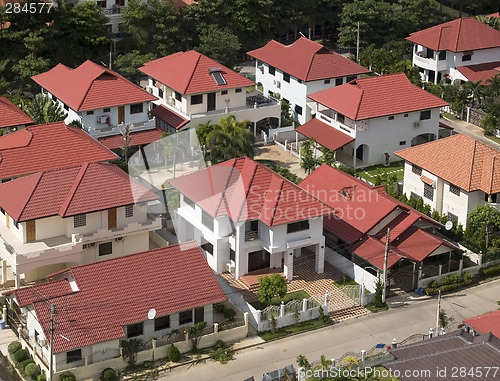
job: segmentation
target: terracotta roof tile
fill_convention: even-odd
[[[274,40],[267,43],[264,47],[250,51],[247,54],[253,57],[279,69],[303,81],[310,81],[340,77],[368,73],[371,71],[364,67],[328,49],[322,45],[306,38],[301,37],[290,45],[286,46]]]
[[[86,162],[98,162],[114,160],[117,156],[85,132],[78,128],[65,125],[63,121],[49,124],[34,125],[26,128],[0,137],[0,178],[10,178],[46,170],[79,164]]]
[[[145,131],[131,132],[129,135],[129,146],[139,146],[149,144],[154,142],[162,138],[164,131],[155,127],[154,129],[144,130]],[[116,135],[100,138],[97,140],[109,149],[123,148],[124,144],[124,136],[120,135]]]
[[[297,132],[309,138],[313,138],[316,142],[330,150],[334,151],[355,140],[348,135],[322,122],[319,119],[315,118],[296,128],[296,132]]]
[[[481,81],[481,84],[488,86],[491,84],[486,81],[496,75],[500,74],[500,61],[492,62],[474,65],[464,66],[455,68],[470,81],[475,82]]]
[[[188,123],[189,120],[180,115],[166,107],[162,105],[153,108],[152,113],[155,117],[167,123],[171,126],[178,130]]]
[[[307,97],[354,120],[360,120],[421,110],[446,106],[448,103],[418,87],[412,84],[403,73],[356,79],[348,83],[311,94]]]
[[[479,190],[489,194],[500,192],[500,152],[471,137],[461,134],[457,134],[452,136],[395,152],[396,155],[409,162],[416,165],[458,187],[468,192]]]
[[[75,111],[93,110],[99,108],[130,104],[156,100],[157,98],[113,71],[87,60],[77,68],[73,69],[69,68],[62,64],[59,64],[47,72],[31,77],[35,82],[47,90]]]
[[[157,199],[158,197],[146,189],[117,166],[111,164],[87,163],[78,166],[47,171],[34,174],[0,184],[0,205],[15,221],[19,222],[57,215],[64,217],[138,203]],[[17,197],[12,197],[13,193]]]
[[[18,290],[14,291],[15,297],[20,296],[24,305],[33,303],[36,314],[46,337],[50,337],[50,303],[55,304],[55,319],[57,323],[54,338],[54,352],[59,353],[110,340],[124,338],[126,325],[147,320],[148,311],[154,308],[158,317],[222,301],[226,298],[213,273],[195,242],[180,244],[71,268],[56,277],[74,280],[78,291],[69,293],[65,281],[57,280],[55,286],[43,285],[30,287],[33,291]],[[46,298],[39,297],[45,294]]]
[[[500,47],[500,32],[490,27],[473,17],[461,18],[422,30],[411,34],[407,39],[413,42],[431,49],[438,51],[448,50],[454,52],[460,52],[491,48]]]
[[[22,125],[31,124],[35,122],[20,109],[14,105],[11,101],[4,97],[0,95],[0,128],[11,127]]]
[[[426,184],[431,185],[435,182],[434,181],[428,177],[424,176],[422,176],[421,175],[420,180]]]
[[[500,338],[500,310],[499,310],[473,317],[462,321],[467,325],[472,328],[479,333],[484,334],[490,332],[495,336]]]
[[[222,90],[251,86],[255,83],[238,73],[224,66],[212,59],[198,52],[192,50],[185,52],[180,52],[145,63],[139,70],[149,76],[169,87],[182,94],[190,94]],[[213,77],[210,73],[210,69],[220,68],[226,84],[218,85]]]

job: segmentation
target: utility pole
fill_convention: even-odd
[[[358,20],[357,25],[357,36],[356,53],[356,61],[359,65],[359,53],[360,35],[360,23]]]
[[[441,301],[441,290],[439,290],[438,293],[438,301],[436,319],[436,326],[437,328],[436,335],[437,337],[440,333],[440,319]]]
[[[383,272],[383,286],[382,299],[382,303],[385,303],[386,296],[387,278],[387,271],[388,257],[390,246],[390,228],[388,228],[387,231],[386,241],[384,257]]]
[[[51,311],[50,320],[50,340],[49,361],[49,381],[53,381],[53,364],[54,336],[54,327],[55,323],[54,321],[55,309],[55,305],[51,303],[50,308],[50,313]]]

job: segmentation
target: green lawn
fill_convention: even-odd
[[[325,319],[319,318],[317,319],[311,320],[301,323],[297,326],[293,325],[276,330],[276,332],[266,331],[268,332],[260,333],[259,335],[263,340],[268,341],[282,338],[291,335],[298,333],[316,329],[328,325],[332,324],[331,319]]]
[[[310,298],[310,296],[307,292],[303,290],[299,290],[299,291],[292,292],[285,295],[283,299],[282,299],[278,297],[273,298],[271,302],[273,306],[274,305],[279,306],[282,300],[285,304],[288,302],[292,300],[299,300],[306,299]],[[267,306],[266,304],[259,301],[249,303],[258,310],[262,310],[266,308]]]
[[[386,172],[391,172],[395,174],[398,181],[403,180],[404,176],[404,161],[400,161],[391,163],[387,166],[383,165],[384,164],[364,168],[357,171],[358,176],[373,183],[375,181],[377,174],[382,174]]]
[[[452,114],[445,112],[441,111],[441,115],[446,118],[450,120],[457,120],[457,117]]]
[[[332,282],[335,286],[340,288],[340,287],[348,285],[359,285],[356,281],[347,276],[343,276],[340,280]]]

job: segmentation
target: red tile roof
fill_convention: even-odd
[[[226,300],[226,298],[213,273],[206,261],[200,249],[194,242],[190,242],[89,264],[70,268],[65,272],[58,274],[58,278],[74,279],[79,291],[69,293],[68,285],[59,279],[54,286],[39,285],[13,291],[21,306],[33,304],[37,317],[41,324],[45,337],[50,338],[50,303],[54,304],[56,325],[54,339],[54,353],[60,353],[110,340],[123,338],[127,335],[123,326],[147,320],[149,309],[155,309],[157,318],[185,310]]]
[[[452,136],[395,152],[396,155],[409,162],[416,165],[454,185],[468,192],[479,190],[489,194],[500,192],[500,152],[469,136],[462,134],[457,134]]]
[[[290,45],[286,46],[274,40],[272,40],[263,47],[249,52],[247,54],[281,70],[303,81],[312,81],[368,73],[371,71],[364,67],[332,51],[320,44],[301,36],[299,39]]]
[[[472,328],[479,333],[484,334],[490,332],[497,337],[500,338],[500,310],[499,310],[484,314],[467,319],[463,321],[466,325]]]
[[[158,128],[146,130],[143,131],[133,132],[129,133],[129,146],[139,146],[149,144],[154,142],[162,138],[164,131]],[[124,145],[124,137],[120,134],[111,136],[99,138],[98,140],[105,146],[110,149],[122,148]]]
[[[334,213],[332,209],[296,185],[276,173],[262,164],[248,158],[240,158],[227,161],[189,175],[184,176],[170,181],[171,185],[197,204],[213,217],[227,215],[234,221],[244,221],[258,219],[267,225],[272,226],[323,216]]]
[[[152,115],[161,120],[167,123],[171,126],[178,130],[180,129],[190,121],[175,112],[164,106],[160,105],[152,109]]]
[[[87,162],[99,162],[117,159],[116,155],[79,128],[68,126],[63,122],[57,122],[48,124],[34,125],[26,128],[0,137],[0,178],[10,178],[46,170],[75,165]]]
[[[159,198],[131,177],[125,172],[113,164],[87,163],[78,166],[41,172],[0,184],[0,204],[14,220],[19,222],[57,215],[65,217],[148,201]],[[13,193],[17,197],[12,197]]]
[[[437,51],[442,51],[446,50],[454,52],[460,52],[491,48],[500,47],[500,32],[473,17],[461,18],[422,30],[412,33],[407,39],[418,44]]]
[[[180,52],[145,63],[139,70],[149,76],[169,87],[182,94],[192,94],[206,92],[225,90],[232,88],[239,88],[254,85],[255,83],[242,75],[224,66],[212,59],[198,52],[193,50],[185,52]],[[218,85],[209,70],[219,68],[227,84]]]
[[[0,128],[11,127],[22,125],[31,124],[35,122],[20,109],[14,105],[11,101],[4,97],[0,95]]]
[[[364,259],[371,264],[379,269],[383,269],[384,262],[385,248],[385,244],[381,241],[375,238],[369,236],[365,236],[364,238],[350,247],[349,250],[352,250],[355,254]],[[388,255],[388,259],[387,268],[390,268],[400,260],[404,258],[404,255],[394,248],[391,248]]]
[[[77,68],[72,69],[62,64],[59,64],[47,72],[31,77],[35,82],[55,96],[75,111],[82,111],[114,106],[123,105],[156,100],[157,98],[126,79],[117,73],[91,61],[87,60]]]
[[[405,257],[418,262],[422,261],[430,255],[437,249],[443,245],[453,250],[460,250],[458,247],[426,231],[414,227],[410,227],[394,241],[390,244],[397,247],[398,250],[403,253]]]
[[[495,62],[485,63],[481,64],[466,66],[457,67],[456,69],[470,81],[475,82],[481,81],[481,84],[488,86],[491,84],[486,81],[496,75],[500,74],[500,61]]]
[[[491,18],[494,17],[500,17],[500,12],[497,12],[490,14],[485,17]]]
[[[297,132],[309,138],[313,138],[319,144],[333,151],[334,151],[353,141],[353,138],[324,123],[318,119],[314,118],[303,125],[296,128],[296,132]]]
[[[311,99],[354,120],[361,120],[422,110],[446,106],[448,103],[411,83],[403,73],[393,74],[357,79],[346,84],[317,92],[309,95]]]

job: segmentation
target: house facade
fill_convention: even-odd
[[[20,109],[17,107],[9,100],[6,97],[0,96],[0,131],[2,135],[6,133],[18,130],[23,128],[29,125],[34,123],[34,121]]]
[[[397,156],[405,160],[405,169],[403,191],[407,196],[422,197],[425,204],[429,204],[434,211],[447,215],[450,220],[454,220],[465,226],[467,222],[467,215],[479,205],[489,202],[494,206],[498,208],[500,200],[498,181],[498,163],[500,163],[500,153],[492,148],[473,138],[462,134],[458,134],[433,142],[396,152]]]
[[[210,121],[216,123],[222,117],[226,117],[229,113],[234,114],[237,120],[243,120],[253,123],[255,133],[257,122],[271,118],[275,118],[279,123],[281,112],[280,106],[277,102],[256,93],[247,94],[247,87],[256,85],[253,81],[209,58],[195,51],[191,50],[186,52],[180,52],[145,63],[139,70],[148,76],[147,90],[156,97],[155,104],[159,106],[152,111],[158,119],[159,125],[168,132],[172,133],[182,128],[196,127],[200,124]]]
[[[324,269],[324,238],[322,230],[323,216],[334,211],[295,185],[261,164],[248,158],[241,158],[227,161],[196,173],[175,179],[170,182],[181,194],[180,206],[177,212],[178,217],[177,236],[180,242],[195,239],[199,244],[211,268],[218,273],[229,271],[237,278],[254,271],[271,268],[281,268],[287,279],[292,280],[294,258],[307,253],[314,254],[314,268],[317,273],[322,273]]]
[[[158,198],[116,166],[109,164],[90,163],[72,167],[42,172],[0,184],[1,191],[0,202],[1,209],[0,228],[1,284],[13,283],[19,288],[22,282],[27,283],[39,280],[50,274],[76,264],[85,264],[147,250],[150,248],[150,234],[161,227],[161,219],[147,213],[147,204]]]
[[[447,105],[443,100],[411,84],[403,73],[357,79],[346,84],[309,95],[314,102],[315,119],[297,128],[297,132],[310,138],[314,138],[317,143],[337,152],[337,158],[353,168],[391,162],[397,160],[393,153],[399,149],[412,146],[436,139],[438,135],[440,107]]]
[[[473,74],[478,71],[491,70],[483,64],[493,64],[493,68],[500,66],[500,32],[492,28],[473,17],[458,19],[423,30],[411,34],[407,39],[413,43],[413,65],[418,67],[422,80],[428,82],[437,83],[445,79],[452,82],[456,80],[466,81],[471,80],[476,81],[478,76]]]
[[[42,87],[42,93],[46,94],[59,104],[68,114],[65,120],[68,124],[73,121],[81,123],[83,129],[96,139],[107,136],[119,135],[124,132],[126,126],[131,125],[134,132],[144,131],[156,128],[154,120],[149,118],[150,102],[157,99],[153,96],[115,72],[88,60],[74,70],[62,64],[56,66],[47,72],[31,77],[35,82]]]
[[[200,250],[194,243],[176,245],[86,265],[76,266],[54,275],[48,283],[13,290],[13,301],[21,310],[21,315],[25,320],[22,337],[35,360],[47,375],[50,356],[50,307],[54,306],[56,326],[54,333],[53,352],[54,375],[57,377],[66,370],[71,370],[79,380],[97,378],[109,362],[121,356],[121,340],[138,339],[147,342],[154,338],[159,346],[161,341],[171,336],[184,336],[183,328],[204,321],[210,326],[214,320],[213,303],[224,302],[226,298],[213,273],[206,263]],[[189,269],[186,273],[185,261],[189,261]],[[101,312],[96,315],[95,308]],[[168,295],[163,291],[168,289]]]
[[[290,45],[286,46],[276,41],[272,40],[261,48],[246,53],[256,59],[256,83],[263,85],[263,93],[288,102],[294,119],[303,124],[312,118],[312,110],[307,101],[308,95],[325,89],[341,85],[370,72],[371,71],[319,44],[304,37],[300,38]]]

